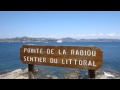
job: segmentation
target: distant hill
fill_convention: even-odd
[[[59,39],[52,38],[38,37],[40,38],[32,37],[27,37],[26,36],[22,37],[8,38],[0,39],[0,42],[46,42],[50,41],[55,42],[58,40],[61,40]],[[60,39],[64,42],[120,42],[120,39],[99,39],[101,38],[95,39],[76,39],[69,37],[65,37],[67,38],[62,38]]]
[[[71,42],[69,41],[73,42],[78,40],[70,37],[65,37],[67,38],[60,38],[64,41],[66,41]]]

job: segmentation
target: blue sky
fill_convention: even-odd
[[[70,37],[78,39],[86,39],[105,38],[120,39],[120,11],[0,11],[0,38],[6,38],[21,37],[25,36],[32,37],[38,37],[55,38],[59,38]]]

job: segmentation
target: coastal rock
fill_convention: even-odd
[[[47,72],[43,70],[39,69],[35,69],[35,79],[82,79],[82,76],[80,71],[70,71],[62,74],[62,78],[61,78],[50,72]],[[25,69],[17,69],[10,72],[5,73],[1,74],[3,73],[0,73],[0,79],[29,79],[28,76],[28,69],[27,68]],[[120,73],[119,73],[112,71],[100,70],[96,70],[95,75],[95,79],[120,79]]]
[[[98,71],[97,70],[95,79],[120,79],[120,75],[114,72],[106,71]]]
[[[65,73],[64,76],[65,79],[80,79],[81,77],[81,73],[78,71],[70,71],[72,72]]]
[[[35,72],[35,78],[38,79],[57,79],[59,78],[55,75],[49,72],[44,71],[40,69],[36,69]]]
[[[0,79],[28,79],[28,69],[23,69],[25,70],[19,69],[15,69],[17,70],[14,70],[8,73],[0,75]]]
[[[45,75],[45,79],[58,79],[58,77],[57,76],[50,73],[49,73]]]

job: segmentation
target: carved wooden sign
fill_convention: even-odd
[[[101,67],[102,65],[102,58],[103,54],[99,47],[93,46],[48,46],[32,45],[23,45],[20,49],[20,57],[21,61],[25,64],[37,64],[51,66],[70,67],[68,68],[80,68],[92,70],[95,70]]]

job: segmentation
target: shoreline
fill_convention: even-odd
[[[47,72],[41,69],[37,68],[35,68],[35,79],[89,79],[87,78],[83,78],[82,73],[80,71],[76,70],[73,71],[65,72],[61,74],[62,78],[57,75],[54,75],[56,74],[49,72],[51,71]],[[0,72],[0,79],[29,79],[28,76],[28,68],[22,68],[18,69],[5,71]],[[100,70],[96,70],[95,73],[95,79],[120,79],[120,73],[118,72],[117,72],[110,70],[106,70],[98,69]],[[86,76],[88,76],[87,73]]]

